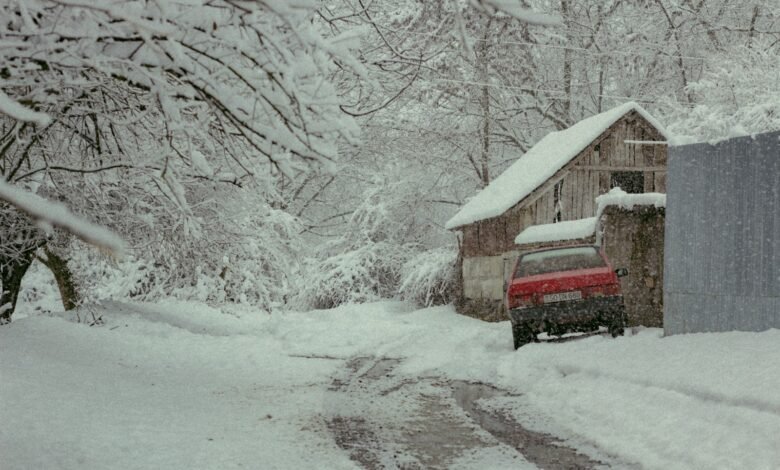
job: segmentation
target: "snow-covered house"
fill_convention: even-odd
[[[630,102],[581,121],[568,129],[548,134],[464,206],[446,225],[447,229],[461,231],[460,252],[462,281],[462,291],[459,306],[462,312],[488,319],[503,319],[501,304],[505,274],[509,264],[507,255],[516,249],[515,238],[529,226],[591,218],[596,215],[596,197],[618,186],[628,193],[664,193],[666,184],[667,134],[659,122],[638,104]],[[562,225],[561,229],[578,228],[576,223]]]

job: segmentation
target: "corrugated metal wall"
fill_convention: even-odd
[[[700,144],[670,147],[668,165],[666,226],[665,230],[664,327],[666,334],[732,330],[757,331],[780,327],[780,131],[751,137],[734,138],[714,145]]]

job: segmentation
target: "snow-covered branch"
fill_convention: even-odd
[[[221,131],[225,146],[237,144],[247,148],[239,163],[245,167],[257,166],[258,155],[289,176],[310,166],[328,165],[337,158],[338,142],[357,143],[358,129],[350,117],[341,112],[337,90],[326,78],[336,64],[362,74],[362,65],[350,55],[356,43],[340,37],[326,38],[317,33],[310,20],[316,15],[313,4],[282,5],[275,1],[237,2],[222,0],[198,5],[163,0],[142,6],[133,1],[104,4],[66,0],[9,0],[0,6],[0,16],[10,19],[0,26],[0,58],[4,66],[4,92],[0,97],[0,111],[15,119],[40,123],[48,122],[46,114],[57,119],[66,100],[85,101],[94,113],[94,105],[117,110],[104,118],[116,127],[123,122],[137,126],[134,116],[149,114],[166,121],[165,129],[155,125],[159,138],[174,150],[193,146],[203,132]],[[24,108],[19,102],[34,103],[39,112]]]
[[[9,117],[24,122],[31,122],[43,126],[48,125],[51,120],[47,114],[35,111],[25,107],[5,94],[1,89],[0,91],[0,114],[4,114]]]
[[[520,0],[470,0],[471,5],[476,8],[489,14],[493,14],[500,12],[510,16],[522,22],[538,25],[553,26],[559,26],[563,24],[562,18],[558,16],[545,14],[534,11],[524,6]]]
[[[121,256],[124,250],[124,243],[121,238],[110,230],[92,223],[74,214],[63,204],[48,201],[37,195],[11,185],[4,181],[0,180],[0,200],[4,200],[29,216],[43,226],[52,226],[61,228],[86,242]]]

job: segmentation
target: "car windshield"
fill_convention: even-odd
[[[595,247],[573,247],[529,253],[522,256],[516,270],[515,278],[562,271],[585,269],[600,267],[605,267],[606,263],[600,255]]]

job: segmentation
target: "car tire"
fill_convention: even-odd
[[[531,342],[536,342],[538,340],[532,329],[528,325],[522,324],[512,325],[512,331],[514,343],[514,349],[516,350],[522,346]]]
[[[614,338],[624,335],[624,333],[627,322],[624,314],[619,316],[619,320],[617,320],[609,326],[609,331],[610,335]]]

